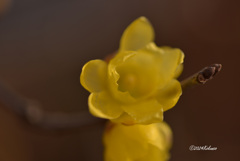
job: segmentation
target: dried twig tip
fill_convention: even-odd
[[[214,64],[209,66],[208,66],[204,68],[198,72],[194,74],[188,78],[182,81],[181,82],[182,89],[184,89],[198,85],[204,84],[208,81],[210,80],[221,70],[222,66],[221,64]]]
[[[210,80],[221,70],[222,66],[221,64],[214,64],[212,65],[204,68],[198,73],[197,77],[197,81],[202,84],[204,84],[209,80]]]

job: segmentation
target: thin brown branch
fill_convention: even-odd
[[[75,113],[51,112],[50,112],[42,110],[41,106],[35,101],[27,99],[16,93],[16,92],[0,82],[0,102],[6,106],[8,108],[19,116],[26,120],[31,124],[35,126],[38,126],[44,128],[55,129],[72,128],[90,125],[93,124],[97,123],[101,120],[90,115],[88,111],[79,112]]]
[[[209,66],[208,66],[204,68],[198,72],[194,74],[188,78],[182,81],[181,82],[182,89],[184,90],[188,88],[203,84],[204,84],[210,80],[221,70],[222,66],[221,64],[214,64]]]

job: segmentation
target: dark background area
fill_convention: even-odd
[[[50,111],[77,112],[87,110],[87,102],[88,92],[83,89],[79,83],[79,77],[83,64],[92,59],[104,58],[108,54],[117,50],[122,32],[133,20],[141,16],[146,16],[151,22],[155,29],[157,46],[166,45],[182,49],[185,54],[184,71],[180,80],[185,78],[199,70],[203,67],[215,63],[223,63],[223,70],[214,79],[203,86],[185,91],[176,106],[165,113],[165,120],[171,125],[174,135],[174,143],[171,152],[171,161],[239,161],[240,135],[239,112],[240,103],[239,98],[240,84],[239,70],[240,48],[240,2],[236,0],[221,1],[217,0],[144,0],[115,1],[107,0],[13,0],[9,8],[5,11],[4,4],[7,0],[0,0],[0,54],[0,78],[19,93],[28,98],[38,100],[44,109]],[[102,145],[101,137],[103,129],[103,124],[99,124],[72,130],[53,131],[40,129],[28,125],[13,113],[0,104],[0,161],[78,161],[102,161]],[[210,145],[218,148],[217,151],[189,151],[189,145]]]

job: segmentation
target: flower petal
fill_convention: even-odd
[[[172,131],[170,127],[167,123],[163,121],[163,122],[156,124],[156,125],[158,128],[161,134],[163,139],[162,139],[164,143],[161,143],[162,146],[163,144],[166,150],[167,148],[167,150],[171,148],[172,144]],[[155,146],[159,147],[158,145],[154,144]],[[156,143],[155,141],[154,143]]]
[[[154,123],[146,125],[136,124],[138,125],[131,126],[127,126],[129,127],[128,130],[125,135],[128,135],[129,138],[137,140],[137,138],[139,142],[142,142],[144,140],[149,144],[156,146],[159,150],[165,150],[166,148],[166,139],[161,130],[165,130],[163,129],[161,129],[163,122],[159,122],[161,123]],[[137,133],[133,131],[134,128],[138,130],[138,137],[132,134]],[[131,129],[132,131],[132,132],[130,131]],[[164,128],[164,125],[163,126]]]
[[[125,126],[121,124],[109,123],[106,128],[104,134],[104,140],[103,138],[105,149],[105,160],[110,161],[114,160],[115,161],[147,161],[145,160],[154,161],[165,161],[168,157],[168,151],[169,149],[166,143],[166,139],[165,132],[167,130],[167,134],[171,136],[171,130],[166,123],[162,122],[158,123],[146,125],[140,125],[140,124],[132,126]]]
[[[111,94],[112,94],[114,98],[125,103],[132,103],[136,101],[129,93],[130,92],[122,92],[118,90],[118,83],[117,83],[119,79],[119,73],[117,73],[116,68],[121,64],[127,59],[130,57],[131,57],[137,53],[133,52],[122,52],[120,53],[119,53],[109,62],[108,67],[108,80],[109,78],[108,84],[110,91],[111,89]]]
[[[129,50],[133,50],[131,51],[137,50],[143,47],[150,42],[152,42],[154,38],[154,31],[149,21],[144,17],[140,17],[131,23],[124,32],[121,39],[120,44],[120,51]]]
[[[127,126],[120,124],[112,124],[109,130],[107,128],[104,134],[105,156],[105,160],[110,161],[131,161],[140,159],[142,157],[147,154],[148,142],[147,138],[145,137],[148,127],[145,131],[143,126]]]
[[[115,123],[121,123],[125,125],[132,125],[136,124],[136,121],[129,115],[125,112],[123,112],[122,115],[121,114],[118,118],[110,120]]]
[[[121,91],[127,91],[135,98],[141,98],[146,97],[152,94],[157,90],[159,82],[160,77],[162,76],[158,75],[159,72],[158,63],[155,58],[152,54],[144,53],[139,53],[141,52],[138,53],[133,55],[125,60],[124,63],[118,65],[116,69],[116,70],[120,77],[118,81],[118,89]]]
[[[164,54],[162,64],[161,64],[163,72],[161,73],[166,73],[164,74],[168,75],[167,80],[171,79],[172,77],[173,79],[176,74],[177,70],[179,66],[179,65],[183,63],[184,55],[184,54],[181,50],[177,48],[164,47],[160,48],[164,51]],[[181,68],[179,72],[180,74],[181,72]]]
[[[148,44],[142,49],[138,50],[139,53],[144,53],[153,55],[156,60],[156,62],[158,65],[159,71],[158,75],[162,77],[161,78],[159,82],[159,89],[165,86],[175,75],[178,67],[183,61],[184,55],[182,51],[180,49],[167,47],[158,47],[155,45],[156,44],[152,42]]]
[[[123,112],[123,111],[120,106],[122,106],[112,98],[107,91],[102,91],[104,92],[96,93],[91,93],[91,95],[89,97],[89,109],[91,113],[95,116],[102,118],[109,119],[114,119],[120,116]]]
[[[128,105],[124,105],[123,104],[122,109],[136,121],[136,123],[143,124],[148,124],[152,123],[161,122],[163,119],[163,110],[161,104],[158,103],[158,101],[154,99],[149,99],[151,100],[145,100],[138,103]]]
[[[147,161],[145,160],[150,161],[167,161],[169,160],[169,156],[170,156],[168,151],[166,150],[161,150],[156,147],[157,146],[150,145],[149,146],[148,150],[147,155],[146,155],[137,161]]]
[[[173,79],[173,80],[169,82],[166,86],[158,91],[156,98],[158,101],[162,106],[164,111],[165,111],[173,107],[178,101],[178,100],[182,93],[181,85],[178,80]]]
[[[183,68],[183,64],[179,64],[175,72],[174,77],[174,78],[178,78],[180,76],[182,72],[184,67]]]
[[[105,62],[101,60],[91,60],[83,66],[82,71],[80,78],[80,82],[84,88],[88,90],[90,92],[98,92],[103,90],[106,85],[106,81],[105,81],[107,73],[107,66],[106,62]]]

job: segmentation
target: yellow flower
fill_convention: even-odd
[[[175,78],[181,73],[184,54],[180,49],[165,47],[158,47],[153,43],[154,36],[154,32],[152,27],[148,20],[144,17],[140,17],[129,25],[122,36],[119,50],[114,58],[108,63],[102,60],[94,60],[90,61],[84,65],[80,78],[81,84],[91,93],[89,97],[89,108],[91,113],[95,116],[112,120],[114,122],[119,122],[130,125],[138,123],[143,124],[148,124],[163,121],[163,112],[173,107],[177,102],[182,92],[180,83]]]
[[[165,161],[169,159],[169,150],[171,146],[172,138],[172,133],[170,127],[164,122],[157,123],[146,125],[139,125],[127,126],[120,124],[110,123],[107,127],[104,134],[103,140],[105,148],[104,157],[104,161]]]

